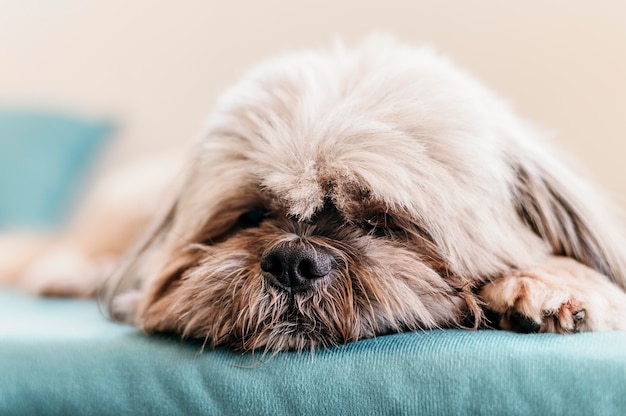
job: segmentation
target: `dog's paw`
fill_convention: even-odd
[[[497,313],[499,320],[498,324],[501,328],[525,333],[534,332],[569,333],[616,329],[626,329],[626,293],[614,284],[606,277],[587,267],[571,259],[558,257],[554,257],[540,265],[522,270],[515,270],[489,283],[482,288],[479,294],[487,309]]]
[[[500,317],[500,328],[526,333],[535,332],[550,332],[565,333],[578,332],[583,328],[586,315],[586,305],[584,300],[577,297],[567,286],[557,285],[553,283],[556,279],[544,271],[535,270],[531,271],[516,271],[485,286],[480,293],[481,298],[488,308],[498,313]]]
[[[34,261],[24,272],[19,281],[19,285],[25,290],[36,295],[47,296],[80,297],[92,297],[96,295],[98,290],[111,270],[113,263],[111,259],[104,259],[93,260],[76,251],[69,249],[58,249],[47,253]]]

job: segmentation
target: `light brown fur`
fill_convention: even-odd
[[[208,345],[241,349],[307,349],[349,342],[391,332],[441,327],[475,327],[487,324],[486,315],[497,314],[497,324],[510,329],[557,332],[626,329],[626,251],[620,221],[604,198],[563,163],[543,136],[520,119],[487,89],[428,48],[416,48],[379,35],[350,50],[338,45],[330,50],[293,54],[263,64],[223,97],[195,149],[175,195],[105,286],[102,295],[113,317],[133,324],[147,332],[168,332],[204,340]],[[308,291],[278,289],[259,264],[271,248],[291,244],[329,253],[333,267],[327,278],[314,280]],[[249,223],[259,211],[264,216]]]

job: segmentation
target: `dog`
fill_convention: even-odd
[[[323,348],[391,333],[437,328],[469,328],[494,327],[512,331],[565,333],[626,329],[626,247],[617,210],[591,185],[572,170],[545,135],[517,116],[506,103],[431,48],[407,45],[389,36],[377,35],[349,49],[339,44],[327,49],[290,54],[262,63],[222,96],[202,136],[184,162],[184,172],[169,198],[154,219],[138,243],[129,248],[137,230],[146,226],[148,214],[136,215],[143,186],[130,186],[136,202],[118,202],[120,216],[134,218],[116,227],[107,204],[101,203],[100,215],[80,238],[94,242],[114,234],[108,249],[83,250],[79,238],[65,258],[70,268],[82,261],[80,290],[53,272],[64,257],[56,253],[56,265],[35,260],[27,286],[52,294],[92,294],[105,273],[95,266],[105,253],[116,263],[122,252],[129,251],[100,291],[112,319],[130,323],[148,333],[167,333],[241,351]]]

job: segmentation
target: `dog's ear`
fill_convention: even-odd
[[[197,247],[204,246],[227,233],[235,225],[242,207],[250,205],[254,207],[254,197],[247,194],[244,186],[235,184],[247,182],[233,174],[231,183],[225,186],[218,182],[212,184],[211,191],[197,192],[201,187],[197,182],[204,183],[204,177],[198,174],[197,165],[189,166],[185,175],[181,176],[182,181],[175,185],[175,198],[162,212],[157,214],[153,223],[135,247],[125,257],[111,278],[107,281],[102,289],[99,297],[110,318],[117,321],[126,322],[141,326],[144,312],[193,266],[197,265],[204,252]],[[222,169],[233,173],[225,163],[221,163]],[[240,172],[248,172],[241,168]]]
[[[105,307],[110,318],[116,321],[133,323],[138,306],[139,296],[148,278],[152,276],[157,264],[163,260],[164,245],[169,231],[172,227],[177,208],[178,199],[154,219],[152,225],[129,253],[125,257],[114,273],[105,284],[101,290],[99,297],[100,301]]]
[[[547,242],[555,255],[568,256],[602,273],[622,287],[626,288],[626,241],[622,235],[621,220],[607,199],[602,196],[592,187],[556,160],[548,157],[516,164],[515,192],[518,212],[525,222],[543,239]]]

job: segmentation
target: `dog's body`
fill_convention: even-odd
[[[619,221],[604,199],[562,163],[542,137],[485,88],[428,48],[414,48],[385,37],[373,37],[351,51],[343,48],[290,55],[265,63],[224,96],[188,163],[180,186],[149,232],[127,257],[103,291],[113,317],[136,325],[148,333],[166,331],[237,349],[304,349],[343,343],[391,332],[439,327],[479,326],[486,322],[485,311],[497,318],[491,324],[519,331],[575,332],[626,328],[626,251]],[[48,281],[40,291],[72,292],[60,283]],[[128,248],[131,238],[123,237],[115,251]],[[90,261],[106,253],[98,250],[86,256]],[[80,241],[71,245],[85,258]],[[30,278],[34,287],[41,278]]]

